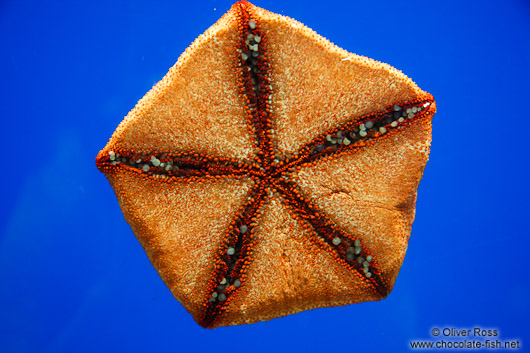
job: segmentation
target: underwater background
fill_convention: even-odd
[[[346,50],[388,63],[404,72],[423,89],[433,94],[439,107],[433,121],[433,138],[430,160],[419,188],[416,217],[406,257],[392,293],[383,301],[310,311],[257,324],[208,330],[201,328],[173,297],[148,260],[123,217],[108,181],[95,167],[95,158],[124,116],[151,87],[164,76],[188,45],[231,7],[232,1],[13,1],[0,1],[0,100],[2,164],[6,170],[1,174],[0,251],[0,352],[209,352],[244,349],[251,352],[360,352],[364,351],[389,352],[410,351],[411,340],[435,340],[455,338],[431,335],[432,328],[495,329],[499,335],[490,339],[519,341],[522,352],[530,343],[530,225],[529,199],[530,1],[255,1],[258,6],[296,19]]]

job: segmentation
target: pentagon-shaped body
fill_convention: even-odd
[[[432,117],[436,109],[432,96],[418,88],[410,79],[391,66],[343,51],[295,20],[269,12],[243,1],[238,3],[189,47],[161,81],[141,99],[116,130],[108,144],[97,156],[97,166],[106,175],[115,191],[124,215],[154,266],[173,294],[203,327],[212,327],[256,322],[315,308],[342,305],[384,298],[391,290],[404,258],[415,212],[416,193],[429,153]]]

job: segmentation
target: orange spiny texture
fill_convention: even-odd
[[[428,158],[431,136],[431,121],[436,109],[433,97],[420,89],[405,75],[388,65],[349,53],[335,46],[295,20],[275,14],[242,0],[193,43],[164,77],[129,113],[96,159],[97,167],[105,173],[115,191],[125,217],[155,267],[174,295],[202,326],[209,328],[262,321],[310,309],[383,299],[391,291],[404,257],[414,217],[417,188]]]

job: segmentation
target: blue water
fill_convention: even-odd
[[[498,340],[518,339],[523,347],[530,346],[529,199],[528,109],[530,73],[530,4],[526,1],[417,1],[359,2],[260,1],[255,4],[297,19],[347,50],[386,62],[401,70],[434,96],[439,107],[433,123],[433,148],[419,191],[416,219],[405,261],[392,294],[383,301],[307,312],[254,325],[206,330],[198,326],[164,286],[123,218],[111,188],[93,161],[125,114],[162,77],[184,49],[231,6],[227,1],[180,2],[92,1],[1,1],[0,6],[0,97],[3,162],[0,225],[0,352],[212,352],[245,348],[253,352],[318,352],[408,351],[411,339],[432,339],[431,328],[493,328],[499,331]]]

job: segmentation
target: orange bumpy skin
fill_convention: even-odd
[[[404,258],[414,218],[417,189],[428,158],[431,139],[431,121],[436,109],[433,97],[400,72],[387,64],[346,52],[295,20],[275,14],[242,0],[193,43],[159,83],[141,99],[119,126],[106,146],[97,156],[97,166],[106,175],[115,191],[124,215],[152,263],[173,294],[201,325],[208,328],[261,321],[320,307],[335,306],[382,299],[391,291]]]

